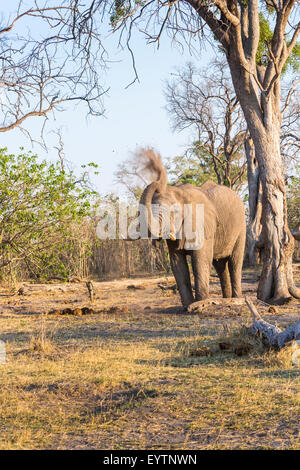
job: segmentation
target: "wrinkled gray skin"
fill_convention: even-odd
[[[187,306],[196,301],[205,299],[209,297],[209,281],[211,266],[214,265],[220,279],[223,297],[241,297],[241,274],[244,254],[246,231],[246,227],[244,207],[240,198],[235,192],[224,186],[218,185],[210,181],[199,187],[188,184],[184,184],[173,186],[167,186],[166,173],[162,165],[160,156],[155,154],[152,150],[143,151],[142,157],[146,162],[146,168],[156,175],[156,181],[147,186],[139,202],[145,206],[148,214],[148,222],[154,217],[151,204],[171,205],[179,203],[182,208],[184,204],[204,204],[204,241],[200,249],[188,250],[188,242],[184,235],[181,239],[176,239],[180,229],[179,224],[168,227],[169,235],[164,232],[163,225],[159,233],[151,234],[157,237],[169,238],[167,242],[169,251],[171,266],[180,294],[183,306]],[[193,294],[187,260],[187,256],[191,256],[191,260],[195,283],[195,298]]]

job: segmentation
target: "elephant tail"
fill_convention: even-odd
[[[142,172],[156,182],[156,187],[159,192],[163,192],[166,188],[167,184],[167,176],[166,171],[162,163],[161,155],[152,148],[141,148],[136,154],[137,159],[142,162],[143,166]]]

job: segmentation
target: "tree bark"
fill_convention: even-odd
[[[269,127],[270,134],[266,133],[256,136],[256,152],[258,156],[262,186],[263,191],[262,200],[262,217],[263,227],[262,234],[264,247],[263,250],[263,259],[264,263],[258,289],[258,298],[275,303],[283,303],[290,298],[290,294],[287,277],[287,270],[288,262],[293,250],[293,245],[287,222],[287,217],[286,194],[284,176],[280,152],[280,128],[272,118],[273,133]]]

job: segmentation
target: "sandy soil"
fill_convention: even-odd
[[[23,283],[14,287],[0,286],[0,337],[7,345],[7,364],[0,366],[0,431],[0,449],[263,449],[299,449],[300,441],[299,423],[300,415],[299,372],[276,357],[255,353],[240,357],[232,352],[218,350],[220,337],[237,333],[242,325],[253,322],[246,305],[231,305],[229,299],[227,305],[208,305],[202,313],[189,314],[182,308],[177,291],[162,290],[158,284],[174,285],[174,276],[147,277],[104,282],[94,281],[95,299],[91,304],[85,282],[41,284]],[[283,328],[299,319],[300,301],[295,300],[284,306],[273,308],[255,299],[259,272],[248,269],[243,272],[243,294],[251,297],[264,319]],[[211,279],[211,296],[217,298],[222,295],[218,280],[213,273]],[[216,352],[206,357],[195,356],[192,352],[204,347],[212,348]],[[300,270],[295,264],[295,277],[299,286]],[[81,315],[83,307],[89,307],[93,313]],[[61,314],[65,309],[71,309],[77,315]]]
[[[0,306],[2,315],[10,315],[47,314],[58,309],[91,307],[95,314],[104,312],[113,313],[114,309],[119,309],[119,312],[147,315],[152,314],[186,314],[180,303],[179,293],[171,290],[162,290],[158,284],[170,286],[174,285],[174,279],[172,274],[158,277],[145,277],[107,281],[93,281],[95,293],[95,299],[92,304],[89,300],[88,291],[85,282],[70,283],[33,284],[24,282],[13,288],[4,286],[0,287]],[[277,307],[271,313],[269,306],[256,299],[256,292],[258,280],[258,271],[249,269],[244,271],[242,281],[243,294],[252,298],[265,319],[271,318],[273,322],[284,319],[287,323],[299,317],[300,301],[295,300],[284,306]],[[228,305],[209,305],[201,315],[215,320],[233,317],[247,315],[247,308],[239,306],[231,306],[229,300]],[[221,291],[219,281],[216,275],[212,274],[210,282],[210,291],[211,297],[221,297]],[[295,270],[295,278],[299,286],[300,276],[300,266],[296,265]]]

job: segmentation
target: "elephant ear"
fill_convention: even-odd
[[[179,249],[194,250],[201,249],[205,240],[213,240],[214,238],[218,221],[217,214],[213,205],[202,192],[202,194],[195,198],[191,204],[186,203],[191,208],[185,212],[185,216],[183,220],[182,231],[182,237],[179,241]]]

